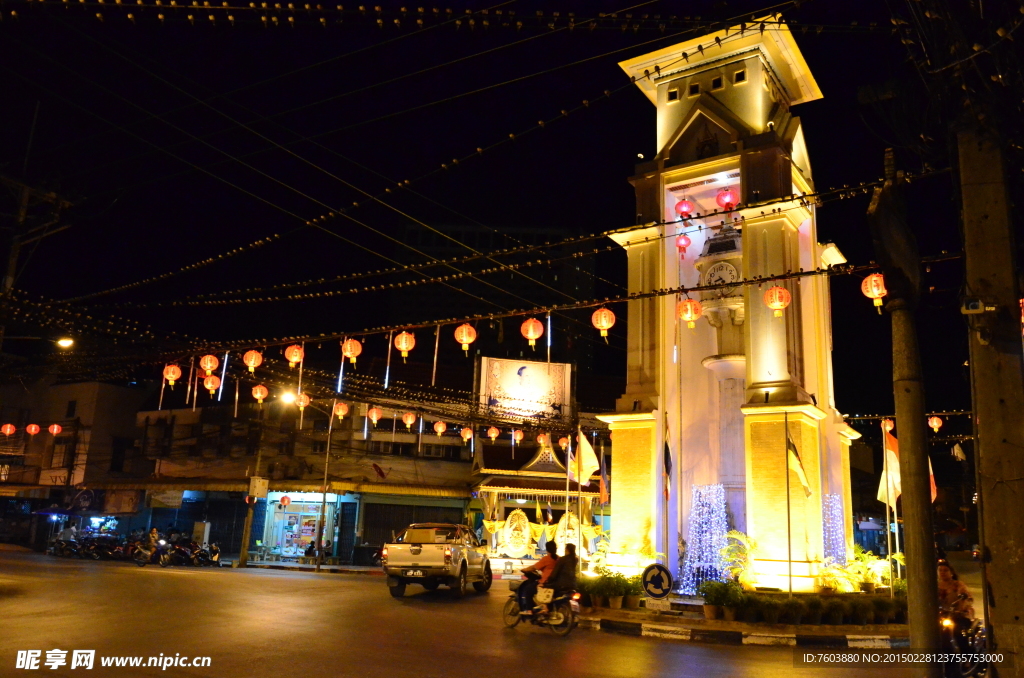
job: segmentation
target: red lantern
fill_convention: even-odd
[[[213,355],[206,355],[201,358],[199,364],[201,369],[205,370],[207,376],[211,375],[214,370],[219,366],[219,361],[217,357]]]
[[[928,419],[928,424],[932,429],[936,434],[943,424],[943,420],[937,416],[933,416]]]
[[[269,391],[267,387],[261,384],[253,387],[252,392],[253,397],[261,404],[264,399],[268,397]]]
[[[596,329],[600,330],[600,335],[607,338],[609,329],[614,326],[616,319],[615,314],[609,309],[602,307],[596,310],[592,315],[592,323]]]
[[[492,426],[488,428],[487,432],[487,436],[493,441],[497,440],[495,439],[501,434],[498,428]]]
[[[295,402],[301,412],[303,410],[311,403],[311,398],[307,394],[303,393],[297,396]]]
[[[182,372],[179,366],[172,364],[167,364],[163,371],[163,375],[170,386],[174,385],[176,380],[180,378],[182,374]]]
[[[687,249],[692,243],[691,239],[685,234],[680,234],[676,240],[676,245],[679,255],[681,256],[685,255]]]
[[[415,423],[417,419],[417,415],[408,411],[407,413],[403,414],[402,419],[403,423],[411,430],[411,426]]]
[[[250,350],[243,355],[243,362],[249,369],[250,373],[254,373],[256,367],[258,367],[263,362],[262,356],[258,351]]]
[[[294,345],[287,347],[284,353],[285,358],[289,361],[289,367],[294,367],[299,363],[303,361],[304,355],[304,351],[302,347],[298,345]]]
[[[438,437],[440,437],[446,432],[447,428],[447,424],[442,421],[436,421],[433,428]]]
[[[884,276],[878,272],[867,276],[862,282],[861,289],[863,294],[869,298],[873,299],[874,306],[878,307],[878,312],[881,314],[882,298],[888,294],[884,283]]]
[[[472,428],[468,427],[465,427],[461,430],[460,435],[465,443],[472,439],[474,434]]]
[[[403,331],[396,336],[394,342],[396,349],[400,351],[403,358],[407,358],[408,354],[415,346],[415,339],[413,334]]]
[[[683,218],[688,218],[695,209],[693,203],[686,199],[683,199],[675,204],[675,210],[678,215]]]
[[[515,443],[521,443],[524,438],[524,433],[520,430],[512,430],[512,437]]]
[[[35,435],[39,433],[41,429],[37,424],[31,424],[26,427],[26,432],[30,435]]]
[[[559,445],[563,451],[565,451],[569,445],[569,441],[568,437],[561,437],[559,440]]]
[[[16,431],[16,427],[13,425],[8,423],[0,427],[0,432],[7,436],[13,435]]]
[[[731,211],[739,201],[738,193],[732,188],[720,190],[716,197],[716,203],[724,210]]]
[[[691,329],[695,328],[696,321],[701,317],[703,312],[701,303],[694,299],[686,298],[677,303],[677,314],[679,318],[687,323],[687,327]]]
[[[456,328],[455,333],[455,340],[461,344],[463,350],[468,353],[469,345],[475,341],[477,337],[477,332],[470,324],[466,323]]]
[[[894,429],[895,423],[890,419],[887,418],[882,420],[881,426],[885,432],[890,432]]]
[[[349,412],[349,407],[346,403],[340,402],[335,404],[334,409],[334,413],[339,419],[343,419]]]
[[[279,501],[280,505],[285,506],[287,506],[291,504],[291,499],[287,496],[283,496]]]
[[[377,407],[372,407],[367,412],[367,416],[372,422],[375,427],[377,423],[383,416],[383,413],[381,409]]]
[[[219,377],[215,375],[211,375],[206,377],[203,382],[204,386],[209,392],[213,396],[221,385],[221,381]]]
[[[777,285],[767,289],[763,297],[766,305],[773,310],[775,317],[782,317],[783,311],[791,304],[791,293],[785,288]]]
[[[537,443],[543,446],[549,444],[549,438],[547,434],[541,433],[536,438]]]
[[[544,332],[544,327],[542,322],[535,318],[529,318],[521,325],[521,332],[524,337],[529,340],[529,346],[536,346],[536,340],[543,336]]]
[[[349,338],[345,340],[342,345],[342,353],[344,357],[348,358],[352,364],[356,364],[356,358],[362,353],[362,345],[358,340]]]

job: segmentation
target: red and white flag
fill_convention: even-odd
[[[902,491],[898,444],[897,438],[887,431],[883,430],[884,458],[882,476],[876,497],[878,501],[889,504],[895,511],[897,500]],[[931,462],[929,457],[929,476],[931,501],[934,502],[937,497],[937,488]],[[888,477],[888,489],[885,485]]]

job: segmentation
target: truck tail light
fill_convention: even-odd
[[[388,550],[386,545],[382,547],[381,558],[382,564],[386,565],[388,556]]]
[[[444,550],[444,557],[445,565],[452,565],[452,551],[451,547],[446,547]]]

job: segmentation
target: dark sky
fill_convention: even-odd
[[[663,2],[650,3],[589,30],[564,28],[572,11],[577,22],[629,6],[606,2],[512,2],[499,8],[525,25],[504,29],[495,8],[488,14],[493,27],[444,24],[428,15],[425,31],[413,31],[395,3],[385,5],[380,29],[373,11],[321,26],[316,16],[297,12],[295,27],[262,27],[253,11],[237,10],[233,27],[220,15],[214,26],[198,11],[194,27],[180,10],[135,9],[135,24],[108,3],[99,22],[95,6],[63,8],[56,3],[10,3],[21,18],[0,22],[0,89],[4,94],[0,173],[59,191],[76,202],[71,227],[21,255],[27,263],[16,287],[58,300],[143,280],[278,233],[283,237],[256,250],[153,284],[94,299],[91,303],[144,302],[385,268],[389,259],[418,260],[380,233],[399,238],[413,221],[381,205],[360,206],[347,218],[327,220],[322,231],[304,221],[379,192],[502,141],[545,120],[547,126],[387,195],[388,202],[413,218],[450,233],[471,222],[495,229],[536,228],[574,235],[630,226],[635,215],[629,177],[639,154],[653,156],[655,108],[626,79],[617,62],[673,43],[664,36],[687,29],[679,18],[724,19],[759,10],[757,2]],[[872,0],[858,3],[808,2],[784,15],[812,28],[796,37],[825,98],[799,107],[819,189],[879,179],[885,146],[895,145],[899,167],[918,173],[926,161],[945,168],[947,138],[928,127],[928,100],[915,97],[916,78],[892,29],[887,3]],[[368,293],[320,300],[175,309],[79,308],[144,320],[157,328],[220,341],[348,331],[383,324],[393,293]],[[859,292],[860,277],[840,277],[833,281],[834,358],[839,409],[850,414],[892,412],[889,324]],[[962,267],[956,262],[935,265],[919,318],[930,409],[969,407],[964,324],[957,310]],[[923,256],[960,251],[953,177],[948,173],[914,183],[906,195]],[[853,264],[873,260],[863,197],[829,203],[819,211],[819,239],[835,242]],[[894,120],[858,104],[858,87],[890,81],[900,83],[899,115]],[[592,257],[596,296],[614,295],[624,283],[624,256],[615,252]],[[595,372],[621,375],[624,362],[621,336],[593,354]],[[590,321],[586,311],[556,339],[556,356],[569,357],[572,330]],[[457,316],[477,302],[435,285]],[[26,172],[21,168],[37,103],[40,108]],[[560,298],[540,288],[529,300],[544,305]],[[456,15],[488,4],[448,3]],[[526,305],[496,294],[493,300],[507,309]],[[585,99],[593,104],[558,120],[560,110],[578,108]]]

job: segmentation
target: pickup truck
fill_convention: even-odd
[[[480,543],[473,531],[464,525],[433,523],[421,523],[411,525],[399,534],[392,543],[385,544],[382,549],[381,559],[390,593],[394,597],[403,597],[407,584],[418,584],[431,591],[435,590],[442,584],[448,586],[453,597],[460,598],[465,595],[467,583],[471,583],[477,592],[484,593],[490,588],[492,581],[491,569],[485,546]]]

